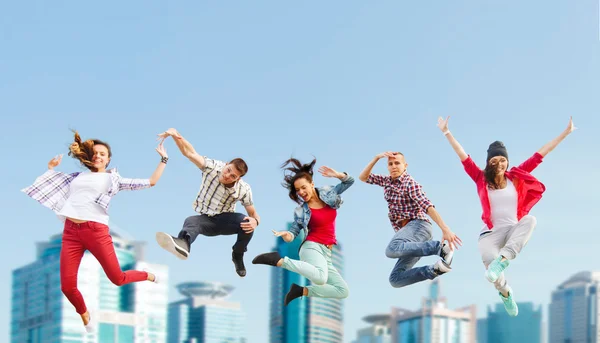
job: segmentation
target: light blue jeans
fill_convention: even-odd
[[[434,266],[430,265],[414,268],[412,267],[424,256],[439,255],[441,250],[441,242],[432,240],[432,226],[428,221],[415,219],[411,221],[394,235],[386,249],[386,257],[398,259],[390,275],[389,280],[392,287],[398,288],[406,286],[429,279],[433,279],[439,275],[434,270]]]

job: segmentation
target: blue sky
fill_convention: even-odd
[[[250,258],[274,247],[271,229],[282,229],[291,218],[294,206],[281,186],[280,163],[292,155],[307,161],[314,155],[319,163],[356,176],[376,153],[395,149],[405,153],[411,175],[420,182],[448,225],[461,237],[465,245],[456,255],[453,272],[443,277],[442,286],[452,308],[477,303],[480,313],[500,299],[485,279],[477,248],[477,235],[482,225],[476,189],[436,125],[437,116],[451,115],[450,129],[479,165],[483,165],[488,144],[497,139],[505,141],[513,165],[526,158],[565,129],[571,114],[578,129],[557,148],[534,173],[548,187],[543,199],[532,211],[539,223],[528,246],[506,273],[518,300],[548,305],[551,290],[576,271],[598,269],[596,229],[598,159],[600,49],[597,1],[548,2],[536,0],[525,2],[488,2],[466,1],[403,3],[393,1],[308,3],[272,2],[232,3],[177,2],[45,3],[1,2],[0,7],[0,105],[4,167],[2,171],[0,200],[5,236],[1,243],[2,275],[10,280],[11,270],[34,260],[36,243],[63,229],[54,215],[18,191],[44,172],[48,159],[66,149],[72,137],[69,128],[77,128],[84,138],[98,137],[110,142],[114,152],[112,163],[126,177],[149,177],[160,158],[155,150],[155,134],[175,126],[203,154],[225,161],[241,155],[249,163],[248,177],[262,222],[247,252],[248,277],[238,278],[229,259],[233,236],[197,240],[188,261],[180,261],[154,244],[155,231],[178,232],[186,216],[193,215],[191,204],[199,187],[201,173],[181,155],[171,140],[166,145],[171,159],[159,184],[154,189],[120,194],[111,202],[111,220],[138,240],[148,241],[148,261],[169,264],[172,285],[189,280],[224,281],[236,287],[231,299],[241,302],[247,313],[248,343],[262,343],[268,336],[269,267],[250,265]],[[418,309],[428,283],[395,290],[389,286],[388,275],[395,262],[385,257],[384,248],[393,234],[381,188],[358,182],[345,193],[345,203],[338,216],[337,229],[346,257],[345,275],[351,294],[345,302],[345,341],[353,339],[364,315],[386,311],[392,306]],[[10,316],[10,282],[0,285],[0,337],[8,337]],[[65,156],[59,171],[78,171],[77,163]],[[318,185],[337,181],[317,176]],[[386,173],[382,162],[373,171]],[[434,263],[433,256],[418,263]],[[442,236],[435,226],[434,238]]]

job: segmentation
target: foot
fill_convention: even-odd
[[[504,297],[502,293],[500,291],[499,294],[500,298],[501,297],[502,301],[504,304],[505,309],[508,314],[513,317],[518,315],[518,306],[514,300],[513,297],[513,292],[511,288],[509,286],[508,297]]]
[[[232,252],[232,260],[235,266],[235,268],[237,273],[240,277],[244,277],[246,274],[246,270],[244,265],[243,258],[244,254],[240,253]]]
[[[190,245],[188,241],[180,238],[177,238],[163,232],[157,232],[156,235],[156,240],[159,245],[164,249],[170,252],[180,259],[185,260],[189,257],[190,251]]]
[[[434,271],[438,276],[446,273],[451,271],[453,269],[442,260],[438,260],[435,264],[434,267]]]
[[[489,265],[486,271],[485,276],[491,283],[495,282],[509,265],[509,260],[506,260],[502,261],[503,256],[499,256]]]
[[[87,333],[92,333],[93,331],[91,319],[91,316],[88,310],[83,314],[81,314],[82,322],[83,320],[84,327]]]
[[[443,262],[448,266],[451,266],[453,258],[454,251],[453,251],[448,243],[443,243],[441,249],[440,253],[440,257],[441,257]]]
[[[269,252],[271,253],[267,253],[261,254],[255,257],[252,262],[254,264],[262,264],[274,266],[278,266],[278,263],[281,259],[281,255],[277,252]]]
[[[293,300],[297,298],[302,297],[304,292],[304,287],[298,285],[294,283],[292,283],[292,284],[289,291],[286,295],[285,297],[284,304],[286,306]]]

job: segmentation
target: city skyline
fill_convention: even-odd
[[[388,280],[395,261],[385,256],[385,249],[393,235],[383,191],[356,178],[374,156],[385,151],[403,151],[411,175],[419,182],[444,220],[464,243],[454,256],[451,272],[440,276],[451,308],[476,303],[479,317],[500,299],[495,288],[486,280],[478,246],[482,210],[476,188],[436,124],[438,116],[450,116],[449,129],[480,167],[486,162],[486,149],[495,139],[505,142],[511,166],[518,164],[563,131],[572,115],[577,129],[550,153],[533,173],[547,188],[531,213],[538,223],[526,247],[505,272],[517,302],[530,301],[548,308],[554,288],[577,271],[597,270],[598,262],[589,256],[596,248],[594,214],[600,185],[594,181],[600,167],[597,158],[600,99],[600,47],[598,39],[598,3],[573,1],[481,2],[470,0],[431,3],[384,0],[376,3],[354,2],[335,3],[249,2],[235,4],[219,2],[90,3],[4,2],[0,14],[0,75],[0,103],[4,167],[0,181],[0,201],[5,235],[0,250],[2,274],[11,279],[11,271],[35,259],[35,242],[63,230],[55,215],[19,191],[47,170],[47,162],[59,153],[65,155],[57,171],[74,172],[84,170],[67,153],[76,128],[83,138],[100,138],[112,147],[111,164],[126,178],[148,178],[159,163],[156,135],[172,127],[177,129],[201,155],[225,161],[242,156],[250,168],[244,179],[252,187],[254,204],[261,220],[245,256],[247,276],[239,278],[230,259],[234,237],[198,237],[188,260],[182,261],[160,248],[154,240],[156,231],[178,233],[186,217],[196,214],[192,206],[203,175],[181,154],[171,139],[164,142],[170,159],[160,180],[152,189],[119,193],[110,204],[111,227],[146,243],[146,259],[167,265],[172,285],[189,280],[216,280],[236,287],[231,300],[241,302],[246,312],[247,343],[263,343],[268,334],[270,268],[250,264],[253,257],[272,249],[274,229],[286,227],[297,205],[288,198],[280,165],[291,156],[350,173],[357,182],[343,194],[344,202],[336,221],[337,238],[344,244],[345,279],[350,293],[344,301],[344,343],[353,338],[364,314],[387,311],[390,305],[417,309],[428,284],[422,283],[396,290]],[[9,341],[11,310],[0,312],[0,341]],[[0,308],[11,309],[11,283],[0,285]],[[338,181],[316,174],[316,186],[334,184]],[[381,160],[372,171],[387,174],[385,163]],[[417,266],[435,263],[434,256],[421,259]],[[441,229],[433,224],[433,239],[441,239]],[[175,299],[177,290],[169,286],[168,299]]]

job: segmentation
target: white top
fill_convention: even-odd
[[[488,194],[491,210],[491,220],[494,228],[512,226],[518,223],[517,217],[518,199],[518,195],[516,189],[511,181],[508,178],[506,188],[493,190],[488,188]]]
[[[103,224],[108,225],[109,219],[108,213],[95,201],[99,194],[103,194],[107,193],[111,184],[111,177],[109,173],[101,172],[85,172],[78,175],[70,184],[69,195],[64,205],[58,214],[67,217],[75,219],[97,222]]]

